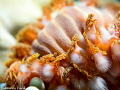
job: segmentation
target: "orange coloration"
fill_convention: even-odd
[[[19,72],[19,67],[21,63],[20,61],[15,61],[17,62],[14,62],[6,72],[4,78],[7,84],[12,86],[12,84],[13,86],[16,81],[16,79],[13,74],[13,72],[16,76]]]
[[[37,29],[38,28],[33,25],[28,24],[28,25],[21,30],[20,29],[20,33],[19,31],[17,35],[16,36],[16,37],[18,41],[19,42],[23,43],[30,44],[34,41],[33,40],[37,38],[37,33],[38,33]]]
[[[47,63],[49,63],[55,60],[55,58],[53,54],[47,54],[49,55],[44,55],[44,56],[40,58],[40,62]]]
[[[11,59],[5,62],[4,65],[8,68],[9,68],[11,64],[17,61],[19,61],[19,59],[14,58],[12,59]]]
[[[89,14],[87,19],[86,22],[86,28],[84,30],[86,33],[88,38],[95,46],[100,47],[101,47],[102,43],[101,36],[101,34],[97,25],[97,20],[93,18],[95,16],[93,14]],[[94,39],[93,37],[94,35]]]
[[[120,11],[120,3],[111,2],[107,4],[106,7],[109,11],[115,15],[119,12],[117,11]]]
[[[43,9],[43,17],[44,15],[43,19],[50,20],[51,20],[51,10],[50,6],[44,6]]]
[[[41,30],[42,29],[44,28],[44,24],[43,23],[42,24],[43,20],[42,18],[38,18],[36,22],[32,23],[33,26],[36,27]]]
[[[50,5],[45,6],[44,5],[42,10],[43,12],[43,19],[47,20],[51,20],[52,18],[51,17],[51,13],[57,10],[59,10],[66,6],[72,6],[74,4],[74,0],[51,0]]]
[[[9,55],[10,58],[15,58],[21,60],[23,58],[27,57],[31,54],[31,50],[32,50],[31,46],[23,43],[19,43],[17,44],[11,48],[12,54]]]
[[[92,41],[89,41],[87,36],[85,32],[84,31],[83,35],[88,45],[90,54],[94,55],[95,53],[99,52],[105,55],[108,54],[104,51],[101,51],[98,47],[94,47],[96,46],[90,42]]]
[[[74,4],[74,0],[52,0],[51,5],[53,8],[54,9],[58,9],[59,10],[66,6],[72,6]]]
[[[35,54],[34,54],[30,57],[29,57],[27,61],[28,63],[32,62],[37,59],[37,58],[41,55],[37,53]]]
[[[86,76],[88,79],[92,77],[94,77],[88,73],[88,72],[83,69],[81,69],[75,64],[73,64],[74,68],[78,69],[77,70],[85,75],[86,75]]]
[[[4,83],[4,77],[1,73],[0,76],[0,83]]]
[[[113,38],[108,41],[110,43],[105,46],[105,44],[101,47],[105,48],[103,49],[107,51],[111,48],[110,47],[112,44],[113,43],[117,40],[119,39]]]
[[[98,7],[99,6],[99,2],[101,1],[98,0],[81,0],[84,1],[87,3],[87,6],[94,6]]]
[[[12,50],[13,54],[9,57],[13,59],[5,64],[8,68],[5,75],[6,81],[8,85],[13,86],[15,82],[21,82],[21,80],[23,84],[28,86],[30,81],[35,75],[45,82],[45,86],[46,90],[50,89],[52,90],[61,85],[65,84],[67,88],[75,90],[87,90],[82,88],[84,85],[88,89],[94,90],[98,89],[104,90],[109,89],[105,83],[105,80],[109,82],[108,78],[109,77],[113,77],[113,82],[116,77],[110,72],[118,70],[116,76],[119,75],[120,70],[115,68],[120,67],[118,62],[117,66],[113,65],[115,60],[119,62],[120,58],[119,57],[120,55],[118,50],[120,41],[119,40],[120,37],[115,34],[119,32],[120,25],[119,24],[119,14],[115,23],[115,29],[117,30],[112,30],[111,25],[113,19],[109,17],[110,13],[106,12],[106,18],[102,10],[97,9],[93,7],[84,7],[80,6],[76,7],[68,7],[63,9],[58,16],[51,21],[44,27],[43,21],[51,20],[51,14],[54,10],[58,10],[66,6],[73,4],[73,1],[63,0],[52,0],[51,5],[43,7],[43,18],[39,20],[35,23],[27,25],[23,30],[21,30],[17,36],[17,40],[23,44],[20,43],[13,47]],[[88,6],[97,6],[97,0],[90,1],[92,0],[86,0]],[[37,53],[30,56],[32,50]],[[43,28],[38,35],[37,29],[41,29]],[[18,61],[14,62],[16,58],[20,60],[18,63]],[[94,80],[95,77],[101,77]],[[107,78],[106,78],[107,74],[110,74]],[[30,47],[32,43],[33,48]],[[113,83],[111,79],[110,84]],[[106,24],[109,21],[111,21],[110,23]],[[96,85],[100,83],[100,86]],[[95,16],[96,19],[92,18]],[[111,30],[106,30],[110,28]],[[94,85],[93,81],[96,83]],[[106,79],[102,79],[102,77]],[[39,52],[41,55],[40,57]]]
[[[93,14],[89,14],[87,20],[86,19],[86,24],[87,28],[93,27],[93,26],[96,22],[97,20],[93,18],[95,16]]]
[[[120,10],[116,16],[114,23],[114,29],[119,32],[118,34],[120,34],[120,12]],[[120,38],[120,35],[119,36]]]
[[[67,50],[67,54],[70,55],[73,50],[74,50],[77,43],[79,41],[78,36],[76,33],[72,38],[71,45],[69,49]]]
[[[24,84],[29,82],[28,79],[30,79],[35,73],[38,77],[39,75],[42,70],[41,70],[38,72],[39,69],[43,69],[45,67],[43,66],[47,64],[50,65],[52,67],[53,67],[51,72],[55,73],[53,74],[58,74],[59,70],[58,70],[60,66],[61,65],[62,65],[61,61],[65,61],[63,60],[68,59],[69,61],[68,56],[70,52],[68,51],[66,54],[62,53],[58,55],[59,54],[51,54],[45,55],[39,58],[39,54],[38,53],[34,54],[31,56],[25,59],[27,60],[25,62],[24,59],[21,61],[17,61],[12,64],[11,64],[9,68],[6,72],[5,78],[8,79],[5,81],[9,84],[11,82],[8,82],[12,80],[12,79],[16,80],[14,81],[19,83],[21,79],[23,80]],[[30,70],[29,74],[31,75],[29,75],[26,73],[20,71],[20,65],[21,65],[24,64],[28,66],[26,67]],[[38,69],[39,68],[36,68],[32,69],[34,68],[30,66],[35,62],[40,64],[37,65],[42,65],[42,67]],[[26,50],[21,48],[23,47],[21,46],[17,49],[18,46],[19,46],[18,44],[16,48],[16,49],[14,48],[16,50],[20,51],[19,53],[24,54],[26,54],[22,52],[25,51]],[[76,34],[73,38],[74,41],[72,41],[72,46],[74,42],[75,43],[77,39]],[[44,78],[43,77],[45,76],[40,76],[44,81]],[[36,72],[32,71],[35,70],[36,70]],[[71,48],[74,46],[69,47]],[[16,55],[15,53],[14,57]],[[15,66],[18,65],[17,67]],[[22,49],[23,51],[21,51]],[[21,50],[18,50],[19,49]]]
[[[100,40],[101,38],[101,34],[97,26],[96,29],[96,40],[95,38],[94,44],[98,47],[100,47],[102,45],[102,41]]]

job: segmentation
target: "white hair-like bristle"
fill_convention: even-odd
[[[47,77],[54,75],[53,74],[52,70],[53,68],[53,67],[47,64],[43,67],[43,74]]]
[[[43,80],[48,82],[49,81],[51,80],[54,75],[53,68],[54,70],[54,67],[48,64],[45,64],[42,70],[42,74],[43,74],[42,78]]]
[[[89,84],[89,89],[92,90],[108,90],[106,83],[104,79],[100,77],[95,77],[97,76],[94,77],[89,81],[88,86]]]
[[[106,29],[105,27],[100,27],[100,30],[103,42],[107,43],[110,38],[111,35],[110,34]]]
[[[21,65],[20,66],[20,71],[24,73],[30,72],[30,71],[27,66],[28,65],[23,64]]]
[[[67,87],[65,85],[61,85],[59,86],[54,90],[67,90]]]
[[[39,64],[40,63],[36,61],[34,62],[33,62],[31,66],[32,68],[32,72],[35,73],[39,74],[40,75],[42,71],[42,66],[43,65]]]
[[[18,73],[17,77],[18,81],[19,81],[23,83],[27,83],[28,82],[28,78],[30,75],[30,73]]]
[[[71,53],[70,57],[72,62],[79,65],[81,64],[85,64],[85,61],[86,63],[85,56],[84,58],[81,54],[81,52],[84,53],[85,51],[77,45],[76,46],[75,50]]]
[[[86,84],[84,80],[82,78],[78,79],[75,75],[71,75],[71,82],[73,86],[73,88],[79,90],[83,90],[85,88]]]
[[[94,54],[94,59],[96,66],[98,69],[99,70],[102,72],[107,72],[109,69],[111,65],[109,58],[107,56],[103,56],[101,53],[98,53]]]
[[[76,53],[72,53],[74,54],[71,54],[71,61],[76,64],[80,64],[84,62],[83,57],[80,55]]]
[[[65,69],[64,67],[60,66],[59,69],[59,73],[62,75],[64,73]]]
[[[65,68],[61,66],[60,66],[58,70],[60,77],[61,75],[61,81],[62,79],[63,73],[65,72]]]
[[[119,52],[120,48],[120,45],[119,44],[115,44],[111,46],[112,59],[115,61],[120,61],[120,50]]]

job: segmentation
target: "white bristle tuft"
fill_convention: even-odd
[[[54,90],[67,90],[67,87],[65,85],[61,85],[59,86]]]
[[[120,61],[120,45],[118,44],[114,44],[116,45],[112,45],[111,47],[112,59],[115,61]]]
[[[54,74],[53,70],[54,68],[54,67],[48,64],[45,64],[43,68],[42,73],[41,79],[44,81],[48,82],[49,81],[53,78]]]
[[[98,69],[99,70],[102,72],[107,72],[109,69],[111,65],[109,58],[107,56],[103,56],[101,53],[98,53],[94,54],[94,59],[96,66]]]
[[[58,70],[60,70],[58,72],[61,77],[61,81],[63,77],[62,77],[65,71],[65,68],[61,66],[60,66]]]
[[[85,60],[86,62],[85,58],[81,55],[81,51],[83,54],[85,51],[83,49],[76,45],[76,46],[75,50],[71,53],[70,57],[72,62],[79,65],[81,64],[85,64]]]
[[[84,62],[83,57],[81,55],[74,53],[72,54],[71,55],[71,61],[76,64],[80,64]]]
[[[21,65],[20,66],[20,71],[24,73],[30,72],[30,71],[27,66],[28,65],[23,64]]]
[[[32,68],[32,72],[35,73],[39,74],[40,75],[42,71],[42,65],[38,63],[40,62],[35,61],[37,62],[33,62],[31,66]]]
[[[47,77],[53,76],[53,72],[52,71],[53,67],[47,64],[43,67],[43,74]]]
[[[110,34],[106,29],[106,28],[102,26],[103,27],[100,27],[101,34],[103,42],[108,43],[108,39],[109,40],[111,35]]]
[[[90,89],[91,90],[108,90],[108,87],[107,89],[106,83],[104,79],[100,77],[93,77],[89,82],[88,84]]]
[[[81,78],[82,79],[78,79],[75,75],[71,75],[71,82],[75,90],[76,89],[81,90],[85,88],[86,84],[84,80]]]

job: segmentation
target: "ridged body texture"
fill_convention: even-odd
[[[36,39],[33,43],[33,46],[34,50],[38,52],[42,55],[43,55],[56,52],[63,52],[63,53],[67,51],[70,46],[71,41],[72,37],[76,34],[78,34],[79,39],[78,46],[79,46],[84,49],[86,48],[86,43],[83,35],[84,29],[85,27],[86,29],[86,20],[88,16],[88,14],[94,14],[94,18],[97,19],[97,25],[100,29],[100,27],[105,27],[107,30],[113,19],[113,16],[111,14],[104,10],[100,10],[93,7],[81,7],[73,6],[71,7],[67,7],[62,10],[57,16],[57,17],[48,23],[43,30],[39,31],[37,41]],[[92,34],[91,32],[91,36],[92,38]],[[109,33],[111,33],[110,31]]]
[[[11,78],[17,77],[16,81],[24,82],[21,84],[28,86],[30,81],[33,77],[37,77],[44,81],[45,83],[45,90],[100,90],[114,90],[113,88],[117,88],[115,90],[118,90],[120,81],[119,82],[120,76],[120,69],[119,71],[120,66],[119,61],[120,63],[120,42],[119,38],[120,34],[120,28],[118,23],[118,19],[120,21],[120,14],[118,15],[119,19],[117,18],[114,19],[113,15],[108,12],[107,10],[103,9],[99,9],[94,7],[88,6],[70,6],[62,9],[58,15],[53,19],[47,23],[43,29],[38,32],[37,39],[36,39],[32,42],[33,52],[38,53],[26,58],[24,58],[21,63],[19,62],[15,63],[12,64],[10,69],[8,69],[5,76],[8,82],[14,80]],[[17,65],[15,64],[19,64],[20,63],[19,68],[15,68],[15,70],[14,75],[11,74],[14,69],[14,68],[11,68]]]

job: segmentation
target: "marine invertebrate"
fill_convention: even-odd
[[[101,10],[94,7],[88,6],[72,6],[70,7],[66,7],[57,15],[55,19],[51,20],[43,29],[38,32],[38,37],[32,43],[33,51],[39,53],[39,54],[35,54],[31,56],[27,57],[21,61],[20,60],[20,65],[14,70],[17,71],[13,73],[13,75],[9,74],[14,67],[12,66],[16,64],[16,63],[17,62],[13,63],[7,71],[5,77],[10,81],[13,77],[15,80],[12,84],[16,82],[20,85],[22,84],[23,85],[28,86],[30,82],[30,81],[33,77],[37,77],[41,79],[45,84],[45,88],[46,90],[61,89],[80,90],[95,89],[99,90],[100,89],[105,90],[110,89],[112,90],[110,86],[111,85],[113,80],[116,80],[117,76],[119,77],[120,75],[120,70],[117,69],[120,65],[115,62],[119,62],[119,51],[116,50],[120,48],[119,45],[119,27],[118,23],[113,22],[114,18],[112,14],[111,14],[107,11]],[[112,87],[116,87],[116,90],[120,88],[117,84]],[[110,76],[114,79],[112,80],[108,80]],[[112,71],[115,71],[116,74],[113,74]],[[107,16],[103,15],[106,14]],[[39,56],[40,53],[41,56]],[[119,81],[116,82],[119,83]]]
[[[32,44],[35,51],[38,52],[43,55],[45,54],[54,53],[56,52],[60,54],[61,53],[66,53],[67,51],[70,47],[71,40],[74,35],[77,34],[78,34],[78,40],[77,44],[75,44],[74,48],[68,56],[73,64],[72,68],[76,68],[80,73],[82,73],[88,77],[94,77],[90,74],[89,76],[89,70],[97,71],[99,72],[98,76],[102,74],[99,73],[107,73],[113,65],[112,66],[113,63],[111,62],[115,62],[114,58],[115,56],[115,58],[119,60],[119,50],[117,54],[117,52],[116,49],[112,49],[115,48],[112,46],[116,44],[113,44],[120,39],[119,38],[117,34],[120,34],[116,30],[111,27],[115,24],[114,23],[112,24],[112,22],[114,19],[113,15],[109,13],[102,10],[99,10],[93,7],[77,7],[73,6],[75,7],[67,7],[62,10],[58,16],[47,25],[43,30],[38,33],[38,38]],[[69,77],[67,82],[68,82],[72,83],[71,78],[70,79],[71,74],[66,75],[68,76],[65,75],[65,78]],[[89,66],[93,69],[87,69],[89,68],[85,66]],[[74,63],[75,64],[78,65],[77,67],[74,67]],[[66,73],[70,73],[73,69],[72,69]],[[75,78],[79,78],[77,74]],[[77,89],[81,89],[77,86],[76,87]],[[106,13],[107,17],[103,15]],[[80,68],[84,69],[83,70],[83,71],[79,69]],[[114,50],[116,53],[113,54]],[[92,61],[93,59],[94,61],[94,62]],[[119,74],[120,73],[116,74],[119,75]],[[116,46],[115,47],[118,49]],[[71,11],[72,9],[72,13]],[[112,54],[112,58],[111,56]]]
[[[36,44],[32,46],[37,48],[37,45],[39,45],[39,48],[43,48],[43,50],[37,49],[40,50],[42,52],[47,53],[51,53],[55,51],[60,51],[58,52],[62,51],[61,52],[67,51],[67,50],[70,45],[71,40],[70,39],[76,34],[78,34],[79,38],[79,40],[78,45],[83,48],[85,48],[85,45],[86,43],[82,34],[83,32],[83,28],[87,27],[86,26],[86,22],[85,24],[88,15],[89,13],[93,13],[95,16],[93,17],[98,18],[100,15],[101,19],[97,21],[99,23],[97,23],[102,29],[102,25],[104,26],[108,26],[106,25],[112,23],[112,21],[111,17],[108,16],[107,18],[103,16],[102,15],[101,13],[99,14],[96,13],[100,11],[98,10],[93,7],[83,8],[85,7],[67,7],[69,8],[64,8],[61,12],[56,18],[57,19],[52,20],[44,29],[45,30],[40,31],[38,34],[38,41],[34,41],[35,43]],[[96,32],[96,30],[92,30],[88,30],[88,33],[92,33],[92,31],[93,31],[94,34]],[[81,11],[82,8],[85,11]],[[70,26],[68,27],[64,26],[66,25]],[[70,11],[72,10],[73,12],[71,13]],[[49,46],[49,49],[46,48]],[[101,31],[101,33],[105,33],[103,32]],[[62,49],[59,47],[63,47]],[[51,38],[49,37],[50,35],[51,37]],[[103,19],[106,18],[105,20]],[[62,35],[63,37],[60,36]],[[49,41],[48,43],[46,42]],[[59,43],[62,42],[64,43]],[[94,29],[94,27],[92,28]],[[45,37],[45,41],[44,39]],[[86,11],[88,12],[85,12]]]
[[[8,68],[13,62],[19,61],[23,60],[22,59],[27,57],[33,54],[32,48],[29,44],[21,43],[17,43],[16,45],[11,47],[11,49],[12,53],[10,55],[9,53],[9,58],[11,58],[4,63]],[[26,39],[26,41],[27,41],[27,40]]]
[[[34,39],[36,39],[38,31],[38,27],[33,24],[30,25],[29,23],[28,25],[25,26],[27,27],[25,27],[21,30],[20,31],[16,36],[18,42],[26,43],[27,44],[31,44]]]

